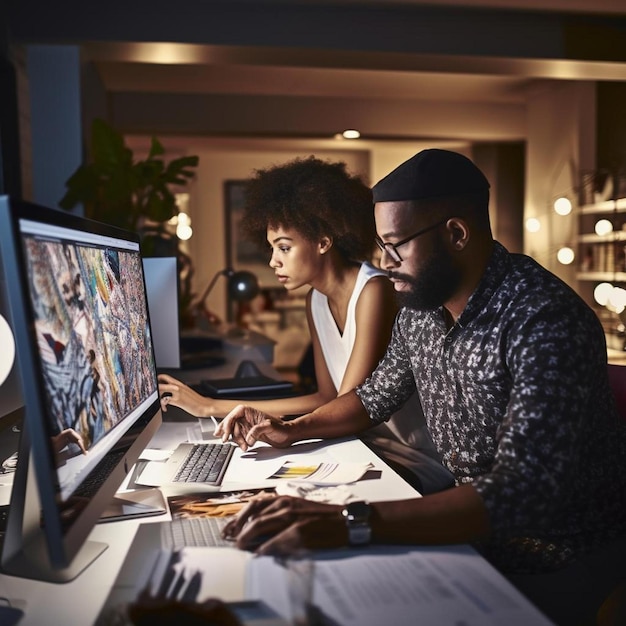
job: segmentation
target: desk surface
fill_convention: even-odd
[[[62,585],[17,578],[0,574],[0,597],[9,599],[12,605],[23,610],[25,614],[18,626],[87,626],[94,622],[110,591],[139,524],[168,520],[169,514],[138,520],[128,520],[96,525],[89,539],[109,544],[108,548],[75,580]],[[341,440],[325,446],[303,444],[303,448],[296,448],[283,451],[285,458],[319,453],[321,449],[343,461],[371,461],[380,472],[380,478],[362,481],[354,485],[354,493],[372,501],[385,499],[415,497],[416,493],[412,488],[363,444],[357,440]],[[197,420],[165,421],[148,448],[171,449],[179,442],[188,439],[189,430],[197,428]],[[265,481],[253,480],[249,485],[229,480],[230,467],[221,489],[228,490],[269,483]],[[259,461],[248,459],[248,463],[252,466]],[[237,455],[241,458],[241,451],[237,449]]]
[[[8,598],[12,605],[23,610],[25,614],[18,626],[88,626],[94,623],[111,590],[139,523],[150,523],[170,519],[168,514],[140,520],[129,520],[100,524],[93,530],[90,539],[107,543],[108,547],[80,576],[70,583],[59,585],[0,575],[0,597]],[[252,476],[257,476],[249,485],[268,484],[262,478],[267,475],[258,468],[278,458],[308,458],[322,454],[344,462],[371,462],[377,471],[376,477],[350,485],[349,489],[356,497],[374,501],[409,498],[419,496],[407,483],[360,441],[352,440],[332,440],[325,443],[305,443],[283,451],[269,449],[265,456],[249,455],[245,459],[239,450],[237,464],[248,464]],[[511,622],[521,624],[548,624],[534,608],[481,557],[470,549],[458,546],[456,550],[442,549],[452,556],[460,551],[466,564],[482,574],[492,587],[502,585],[509,600],[513,601],[524,620]],[[172,449],[179,442],[187,439],[188,435],[199,430],[196,420],[188,421],[164,422],[148,448]],[[237,477],[227,472],[222,490],[246,487]],[[399,558],[413,552],[419,552],[419,548],[394,548]],[[439,625],[445,623],[435,609],[435,618],[422,622]]]

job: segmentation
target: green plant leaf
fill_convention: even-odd
[[[101,167],[104,172],[111,169],[127,168],[132,165],[132,151],[126,147],[123,136],[101,119],[95,119],[92,126],[91,149],[91,154],[93,163]]]
[[[166,153],[161,143],[154,137],[152,137],[151,142],[151,147],[149,152],[148,159],[151,159],[155,156],[160,155]]]
[[[92,123],[90,152],[91,162],[80,166],[66,182],[66,192],[59,204],[63,208],[69,210],[82,202],[88,215],[98,220],[136,231],[145,219],[155,222],[165,222],[177,213],[176,200],[170,186],[184,187],[195,174],[194,168],[198,165],[199,157],[190,155],[174,159],[167,164],[159,156],[165,153],[164,147],[159,140],[152,136],[148,157],[135,162],[133,152],[126,146],[123,135],[103,120],[97,119]]]

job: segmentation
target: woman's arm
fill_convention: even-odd
[[[304,414],[309,413],[360,384],[374,369],[386,350],[397,310],[393,286],[385,276],[371,278],[362,290],[356,306],[356,337],[340,390],[335,390],[312,319],[311,308],[311,291],[307,296],[307,318],[314,354],[317,385],[317,390],[314,394],[272,400],[244,401],[247,406],[265,413],[278,416]],[[240,404],[242,400],[221,400],[203,397],[192,390],[185,384],[167,375],[160,375],[159,380],[159,391],[161,395],[166,392],[172,395],[162,398],[161,404],[164,411],[171,404],[199,417],[223,417]]]
[[[385,353],[390,339],[392,329],[397,312],[397,307],[393,285],[385,276],[371,278],[364,287],[357,302],[355,313],[356,319],[356,334],[355,341],[338,394],[339,396],[360,384],[369,376]]]
[[[306,309],[307,321],[313,350],[316,380],[317,386],[317,392],[320,402],[319,407],[337,397],[337,390],[330,374],[313,319],[312,306],[312,290],[307,294],[306,305]]]
[[[244,400],[246,405],[262,412],[277,416],[290,415],[300,415],[308,413],[337,397],[337,392],[330,376],[323,355],[318,337],[312,320],[311,307],[311,292],[309,292],[306,301],[306,313],[314,354],[317,388],[316,393],[286,398],[252,401]],[[164,393],[169,394],[161,399],[162,410],[166,411],[168,405],[176,406],[197,417],[224,416],[241,404],[243,400],[230,400],[208,398],[199,394],[180,381],[168,375],[159,375],[159,392],[162,397]]]
[[[228,400],[205,397],[197,393],[184,383],[166,374],[161,374],[159,378],[159,392],[161,396],[161,406],[163,411],[167,411],[169,405],[176,406],[197,417],[207,418],[211,416],[223,417],[237,406],[244,402],[249,406],[269,414],[280,416],[309,413],[326,402],[319,397],[318,393],[314,394],[269,400],[252,401],[248,400]]]

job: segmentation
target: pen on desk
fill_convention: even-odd
[[[210,415],[210,417],[213,423],[215,429],[216,428],[218,427],[218,422],[214,415]]]

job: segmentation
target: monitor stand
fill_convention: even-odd
[[[25,421],[20,440],[17,464],[8,516],[6,531],[2,548],[0,572],[8,575],[55,583],[65,583],[74,579],[109,546],[105,543],[86,541],[68,568],[57,568],[51,562],[41,523],[41,509],[27,426]]]

